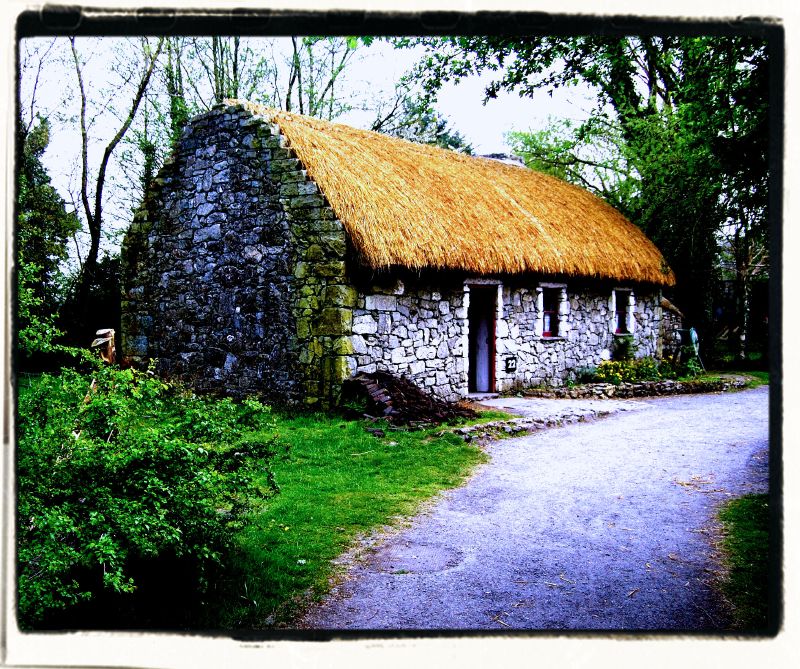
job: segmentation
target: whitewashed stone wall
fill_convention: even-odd
[[[496,388],[500,391],[521,387],[541,385],[560,386],[566,380],[574,377],[580,369],[594,367],[611,357],[616,336],[613,332],[614,314],[612,289],[577,288],[566,283],[566,300],[560,303],[561,318],[558,337],[540,337],[541,326],[537,327],[537,320],[541,319],[541,300],[535,286],[527,287],[504,286],[502,317],[497,324]],[[660,297],[658,291],[639,294],[634,287],[635,304],[633,312],[635,323],[633,333],[637,357],[655,356],[659,324],[661,316]],[[506,360],[515,358],[515,371],[506,371]]]
[[[445,287],[415,287],[399,282],[386,286],[374,286],[360,291],[353,313],[352,347],[355,354],[356,372],[388,371],[408,377],[420,386],[446,399],[459,399],[468,393],[469,288],[462,283]],[[495,378],[497,391],[540,385],[559,386],[585,368],[594,367],[611,357],[614,345],[614,302],[612,289],[574,288],[567,284],[559,307],[561,318],[558,338],[541,337],[542,299],[536,283],[524,286],[500,285],[501,308],[497,309]],[[637,357],[655,356],[661,311],[659,291],[638,293],[634,288],[633,332]],[[514,363],[507,367],[509,358]]]
[[[410,378],[418,385],[444,399],[454,400],[465,396],[467,387],[466,338],[467,311],[463,284],[419,288],[406,286],[401,280],[388,286],[374,286],[360,294],[353,312],[352,345],[356,361],[356,372],[390,371]]]

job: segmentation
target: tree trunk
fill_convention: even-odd
[[[90,246],[78,278],[71,302],[71,320],[77,328],[85,328],[88,314],[91,289],[95,281],[97,268],[103,220],[102,203],[108,163],[115,149],[130,127],[145,93],[165,39],[160,37],[157,47],[150,57],[146,57],[147,66],[141,78],[130,107],[129,112],[122,125],[105,148],[95,181],[94,204],[90,204],[88,177],[88,136],[86,124],[86,107],[87,101],[80,62],[73,38],[71,38],[72,51],[78,80],[81,103],[80,119],[82,148],[81,199],[90,235]]]

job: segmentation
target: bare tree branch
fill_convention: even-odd
[[[27,123],[25,132],[29,134],[35,118],[35,108],[37,91],[40,77],[45,60],[54,46],[57,38],[54,38],[47,47],[44,54],[39,57],[36,70],[36,74],[34,80],[29,108],[29,118]]]
[[[80,62],[75,45],[75,38],[71,36],[70,41],[78,82],[80,97],[80,116],[81,150],[82,167],[80,181],[80,192],[82,204],[90,232],[94,230],[94,218],[89,201],[88,192],[88,138],[86,126],[86,105],[87,103]]]
[[[110,157],[116,147],[129,128],[135,116],[141,102],[150,79],[156,62],[163,46],[164,38],[159,38],[155,52],[150,59],[147,69],[141,80],[131,105],[129,113],[122,126],[106,147],[103,156],[98,173],[95,200],[95,219],[100,219],[102,207],[102,194],[107,166]]]

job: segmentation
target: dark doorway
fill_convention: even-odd
[[[469,392],[495,392],[495,325],[497,286],[470,286],[470,298],[468,315],[469,325]]]

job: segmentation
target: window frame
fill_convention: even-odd
[[[560,309],[561,299],[561,288],[549,287],[543,287],[542,294],[542,338],[556,338],[561,336]],[[550,329],[546,328],[549,320]]]
[[[566,338],[569,327],[568,317],[569,313],[569,300],[566,283],[552,283],[540,282],[536,287],[536,329],[535,334],[542,340],[560,340]],[[550,329],[545,329],[545,315],[549,315]]]
[[[629,336],[634,334],[635,320],[633,315],[635,310],[635,295],[632,288],[613,288],[613,299],[612,324],[611,330],[613,334],[620,336]]]

